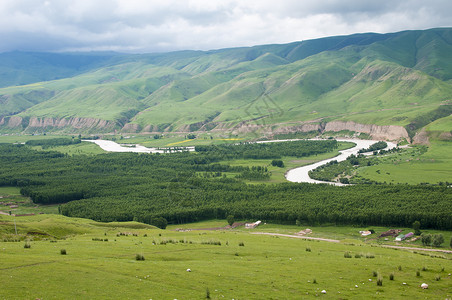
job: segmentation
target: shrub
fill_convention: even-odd
[[[355,258],[361,258],[362,256],[362,254],[360,254],[356,253],[355,256]]]
[[[311,252],[311,248],[310,247],[306,247],[306,252]]]
[[[377,277],[378,273],[375,271],[372,272],[373,277]]]
[[[241,242],[240,241],[239,246],[245,246],[244,243],[245,242]]]
[[[61,255],[66,255],[67,254],[66,249],[61,249],[60,252]]]
[[[144,261],[145,259],[145,257],[144,256],[140,254],[136,254],[135,259],[138,261]]]
[[[206,299],[211,299],[210,294],[209,288],[207,286],[206,291]]]
[[[389,278],[391,281],[394,280],[394,273],[391,273],[389,276]]]
[[[313,279],[313,284],[317,284],[316,278]]]
[[[27,242],[24,244],[24,248],[29,249],[27,248],[31,248],[31,244]]]
[[[432,236],[432,245],[435,247],[439,247],[443,242],[444,244],[444,236],[441,234],[436,234]]]
[[[440,275],[436,275],[435,280],[438,281],[441,279]]]
[[[381,275],[378,275],[377,281],[377,285],[380,286],[384,285],[383,284],[383,277],[382,279]]]
[[[420,270],[417,270],[416,272],[416,276],[419,277],[420,275]]]
[[[239,256],[238,252],[235,252],[235,256]]]
[[[374,254],[368,253],[366,254],[366,258],[375,258]]]
[[[402,266],[400,264],[398,267],[399,272],[400,271],[402,271]]]
[[[346,251],[344,254],[344,258],[352,258],[352,256],[350,252],[351,251]]]
[[[272,160],[271,165],[272,163],[272,166],[280,167],[280,168],[284,167],[284,164],[282,160]]]
[[[422,271],[427,271],[427,267],[423,266]]]
[[[421,236],[421,241],[424,246],[428,246],[431,245],[432,241],[432,236],[431,234],[427,234],[423,233]]]

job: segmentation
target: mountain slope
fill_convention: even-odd
[[[44,78],[58,68],[55,74],[66,78],[0,89],[0,130],[33,132],[47,130],[106,132],[116,130],[143,132],[181,131],[185,132],[201,130],[242,131],[250,127],[277,132],[300,130],[325,130],[325,123],[336,124],[331,127],[341,131],[342,124],[358,123],[364,126],[400,126],[398,137],[412,137],[425,126],[444,115],[435,113],[442,105],[449,107],[452,93],[452,29],[444,28],[421,31],[409,31],[387,34],[359,34],[326,38],[281,45],[268,45],[207,51],[182,51],[170,53],[135,55],[35,54],[27,56],[37,59],[35,66],[32,61],[28,69],[19,64],[16,69],[31,78]],[[14,60],[9,58],[2,62],[2,54],[0,58],[0,68]]]

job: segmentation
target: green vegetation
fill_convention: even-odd
[[[223,153],[209,150],[195,153],[182,152],[169,155],[154,155],[127,153],[115,153],[92,156],[68,156],[57,152],[32,150],[23,145],[0,145],[0,186],[19,186],[23,195],[31,197],[35,203],[49,204],[70,202],[59,207],[62,214],[69,216],[89,218],[100,221],[128,221],[137,220],[164,228],[161,221],[173,224],[216,218],[224,218],[228,215],[233,215],[238,219],[258,219],[283,223],[295,224],[296,220],[313,224],[342,224],[411,226],[414,221],[419,220],[424,228],[452,229],[450,208],[452,190],[444,186],[411,186],[369,185],[340,188],[330,186],[303,184],[287,184],[246,185],[241,179],[256,178],[257,174],[264,175],[269,172],[261,167],[242,167],[225,164]],[[274,143],[258,144],[265,156],[267,147],[279,148],[281,152],[291,150],[290,145],[276,147]],[[241,157],[252,144],[231,146],[231,151]],[[310,145],[316,150],[320,141],[310,143],[303,141],[306,148]],[[325,141],[325,146],[335,141]],[[299,148],[301,154],[307,150]]]
[[[28,217],[16,218],[19,234],[27,236],[31,248],[23,249],[24,242],[3,242],[0,254],[2,261],[0,279],[4,288],[0,290],[0,297],[5,299],[24,298],[63,298],[82,299],[87,297],[108,299],[128,297],[136,299],[201,299],[206,297],[206,285],[212,299],[291,298],[322,296],[321,291],[326,289],[328,295],[344,298],[369,298],[376,297],[393,298],[396,294],[415,299],[423,297],[445,299],[450,297],[450,273],[452,269],[451,254],[420,251],[410,251],[389,249],[376,245],[347,240],[341,243],[331,243],[290,238],[249,234],[249,230],[189,231],[180,232],[156,229],[151,227],[133,228],[139,223],[103,224],[88,220],[52,215]],[[13,217],[1,216],[0,239],[14,231]],[[214,221],[191,225],[195,228],[208,228],[220,222]],[[297,231],[290,227],[270,225],[267,226],[284,231]],[[377,277],[372,277],[373,270],[383,278],[383,286],[377,286]],[[430,288],[423,291],[420,287],[421,282],[428,282]],[[108,238],[108,242],[95,242],[93,238]],[[46,233],[51,235],[27,234],[32,231]],[[352,258],[343,258],[346,251],[352,253]],[[57,229],[60,235],[58,239],[52,235]],[[219,241],[221,245],[208,244],[209,241]],[[68,255],[60,255],[60,249],[65,249]],[[146,260],[136,261],[137,254]],[[356,254],[363,254],[362,259],[354,258]],[[416,271],[425,268],[417,278]],[[322,228],[313,227],[314,234]],[[259,231],[268,231],[264,225]],[[387,279],[393,273],[394,280]],[[253,276],[242,276],[251,272]],[[124,236],[117,233],[129,233]],[[366,255],[375,257],[366,259]],[[223,219],[222,226],[227,224]],[[308,248],[312,251],[303,251]]]
[[[345,161],[339,163],[333,161],[310,172],[310,177],[320,180],[331,181],[347,179],[351,183],[398,183],[421,184],[437,184],[446,185],[452,181],[452,158],[450,154],[450,142],[442,141],[432,141],[431,146],[411,146],[405,149],[398,148],[388,151],[375,151],[374,155],[368,156],[359,155],[350,157]]]
[[[405,127],[411,137],[433,123],[439,135],[450,132],[447,126],[451,108],[450,102],[452,71],[451,28],[441,28],[421,31],[407,31],[390,34],[364,34],[326,38],[281,45],[269,45],[208,51],[185,51],[169,53],[133,55],[117,54],[62,54],[8,53],[0,55],[0,76],[4,87],[0,89],[0,130],[5,133],[18,132],[112,132],[116,131],[149,133],[182,132],[199,137],[198,133],[213,130],[227,132],[240,128],[257,135],[279,132],[279,136],[291,137],[312,136],[323,132],[324,123],[336,120],[381,125],[396,125]],[[306,121],[313,125],[309,133],[287,133]]]

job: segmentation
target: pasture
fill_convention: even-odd
[[[2,283],[0,298],[11,299],[27,298],[56,299],[67,298],[76,299],[97,298],[120,299],[206,299],[207,292],[212,299],[293,299],[321,297],[346,299],[399,298],[450,298],[452,263],[450,254],[434,253],[388,249],[351,239],[335,243],[251,234],[243,229],[210,231],[206,230],[174,231],[174,227],[164,230],[134,222],[106,224],[84,219],[70,218],[54,215],[42,215],[30,217],[16,218],[19,234],[29,241],[11,242],[2,242],[0,246],[0,279]],[[12,217],[0,216],[2,237],[11,236],[12,226]],[[227,222],[219,220],[202,224],[188,224],[184,227],[200,227],[216,225],[225,226]],[[382,278],[382,286],[378,286],[374,272]],[[425,282],[429,284],[428,290],[422,290],[419,285]],[[136,260],[137,253],[146,259],[142,261]],[[266,231],[264,226],[253,231]],[[66,250],[66,256],[60,253],[62,249]],[[275,230],[275,226],[269,226],[270,231]],[[24,248],[25,243],[29,243],[30,248]],[[351,258],[345,257],[347,253],[351,254]],[[393,274],[393,280],[388,279]]]

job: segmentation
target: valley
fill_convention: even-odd
[[[301,299],[319,297],[339,299],[407,298],[412,299],[451,299],[452,275],[452,27],[379,34],[369,33],[329,37],[290,43],[200,51],[195,50],[138,54],[109,52],[39,53],[18,51],[0,54],[0,273],[1,299]]]

